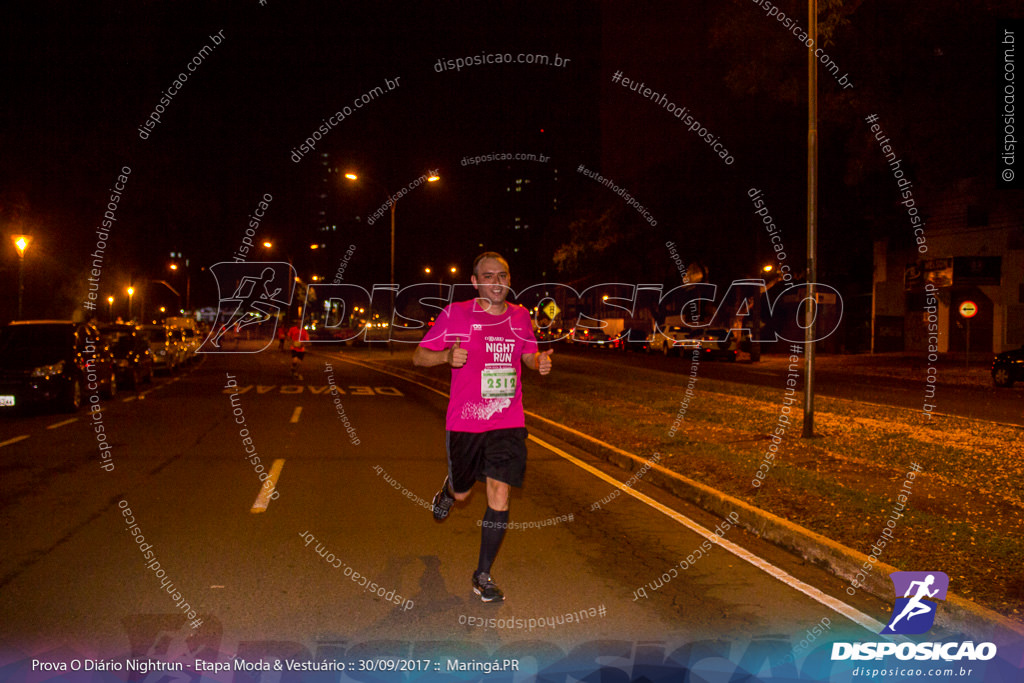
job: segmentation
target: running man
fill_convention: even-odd
[[[297,380],[302,380],[302,375],[298,372],[299,366],[305,355],[305,349],[304,342],[309,340],[308,332],[301,327],[301,321],[297,321],[291,328],[288,333],[288,337],[291,342],[291,378]]]
[[[908,621],[919,615],[928,613],[932,611],[933,607],[923,601],[924,597],[932,598],[940,591],[937,587],[933,592],[928,589],[935,581],[935,576],[929,573],[923,581],[915,581],[910,583],[904,597],[905,598],[909,597],[917,585],[917,593],[910,599],[901,613],[893,619],[891,623],[887,627],[890,631],[894,631],[894,625],[906,616]]]
[[[551,371],[551,350],[539,353],[529,313],[524,307],[506,302],[510,280],[508,261],[495,252],[485,252],[475,259],[471,281],[479,296],[471,300],[453,303],[444,310],[414,352],[414,365],[428,367],[448,363],[452,368],[451,390],[446,419],[448,475],[433,501],[433,516],[438,522],[445,520],[455,500],[464,501],[477,481],[486,482],[487,509],[483,517],[478,566],[472,577],[473,590],[485,602],[504,601],[504,595],[491,579],[490,570],[508,526],[510,486],[521,487],[526,463],[526,431],[521,389],[521,363],[545,376]]]

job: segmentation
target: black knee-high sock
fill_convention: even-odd
[[[477,571],[488,573],[499,549],[504,536],[509,516],[509,511],[496,511],[488,507],[483,518],[480,553]]]

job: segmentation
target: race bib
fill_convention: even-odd
[[[496,368],[487,368],[481,371],[481,397],[486,398],[511,398],[515,396],[516,380],[516,373],[514,367],[500,367]]]

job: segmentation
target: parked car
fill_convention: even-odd
[[[676,325],[672,326],[666,326],[654,332],[650,338],[650,350],[654,352],[660,352],[664,355],[678,355],[685,349],[691,349],[699,345],[701,330],[683,326]]]
[[[1024,381],[1024,346],[1016,350],[1007,351],[996,355],[993,360],[991,374],[994,384],[1001,387],[1010,387],[1017,381]]]
[[[653,334],[647,332],[641,329],[625,329],[620,338],[620,350],[647,353],[651,351],[651,347],[653,343]]]
[[[618,348],[621,343],[620,337],[612,338],[602,330],[594,328],[581,326],[574,328],[568,339],[571,343],[580,344],[587,348],[611,349]]]
[[[71,412],[78,410],[89,393],[96,392],[107,398],[115,397],[117,390],[114,359],[96,327],[85,323],[55,320],[13,321],[0,330],[0,407],[7,409],[27,407],[33,405],[53,405]]]
[[[181,364],[183,357],[180,330],[157,324],[147,324],[138,327],[139,332],[146,340],[151,351],[155,370],[162,370],[172,375]]]
[[[115,360],[115,369],[118,384],[136,389],[142,382],[151,382],[154,370],[153,355],[146,339],[131,325],[121,324],[103,326],[99,328],[100,333],[110,348]]]
[[[181,348],[180,358],[182,363],[189,363],[198,359],[197,352],[204,339],[198,324],[194,319],[187,317],[170,317],[164,320],[164,325],[173,330],[176,336],[180,333],[179,344]]]
[[[737,344],[730,330],[722,329],[708,329],[703,331],[699,340],[702,359],[716,360],[723,360],[731,362],[735,362],[739,353]]]

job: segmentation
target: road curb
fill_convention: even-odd
[[[888,574],[901,569],[873,560],[867,555],[832,540],[808,529],[699,482],[672,471],[656,463],[527,410],[527,425],[558,430],[560,438],[629,472],[646,467],[645,480],[723,519],[736,510],[740,516],[740,525],[755,535],[780,547],[846,581],[852,581],[866,566],[871,568],[863,581],[858,581],[860,590],[892,604],[895,594]],[[949,592],[935,619],[937,626],[968,635],[976,640],[1003,640],[999,635],[1024,637],[1024,626],[958,595]],[[445,391],[448,384],[416,372],[389,366],[373,361],[352,361]]]

